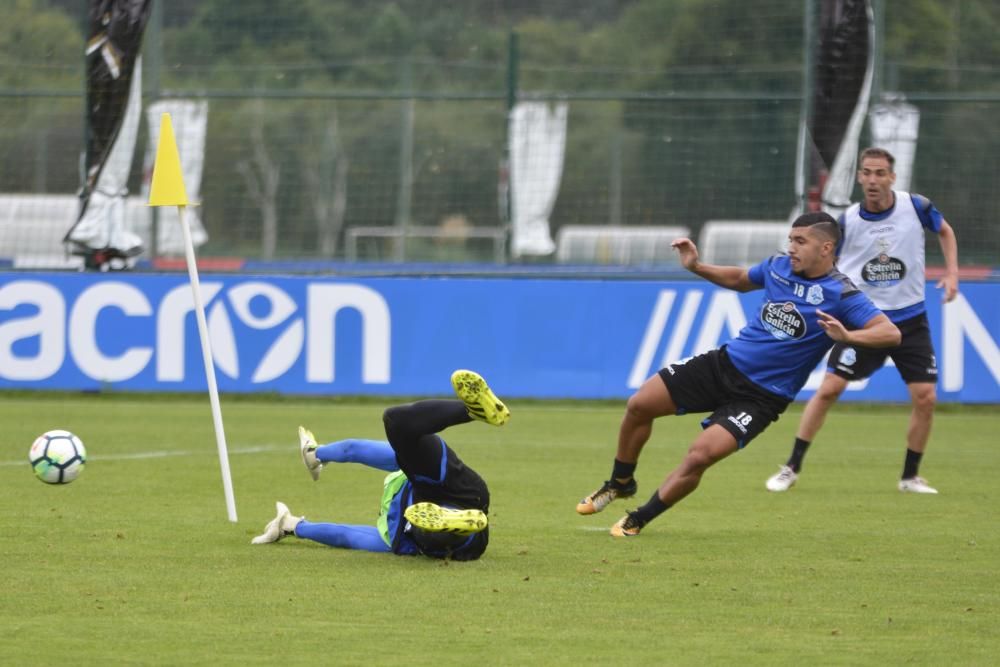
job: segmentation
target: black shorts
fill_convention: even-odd
[[[922,314],[897,324],[902,335],[901,342],[898,346],[886,348],[871,348],[850,346],[838,343],[832,348],[829,358],[827,371],[849,381],[866,379],[883,366],[887,357],[891,358],[905,383],[923,382],[936,383],[938,376],[937,364],[926,314]]]
[[[466,465],[441,437],[435,434],[429,434],[420,437],[405,448],[396,449],[397,462],[411,483],[410,497],[406,500],[405,505],[421,502],[431,502],[443,506],[467,509],[479,509],[488,515],[490,499],[487,483],[476,471]],[[449,557],[455,560],[473,560],[479,558],[486,549],[489,541],[489,526],[482,531],[474,534],[441,552],[415,539],[423,554],[433,557]]]
[[[474,470],[465,464],[438,434],[427,434],[405,447],[396,450],[397,462],[412,484],[414,491],[414,502],[432,502],[436,504],[467,509],[478,509],[488,514],[490,496],[485,480]]]
[[[787,407],[791,400],[768,391],[758,386],[737,370],[730,360],[724,347],[696,356],[684,362],[669,365],[659,372],[680,414],[711,412],[702,422],[703,429],[715,423],[726,429],[736,440],[739,448],[743,448],[754,438],[766,429]]]

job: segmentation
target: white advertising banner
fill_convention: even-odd
[[[553,209],[560,185],[565,151],[568,106],[564,102],[551,106],[544,102],[520,102],[511,111],[509,122],[512,239],[511,252],[514,257],[551,255],[556,248],[550,230],[549,218]]]

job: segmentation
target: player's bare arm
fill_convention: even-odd
[[[868,321],[862,329],[848,331],[838,319],[827,313],[817,309],[818,324],[829,337],[837,342],[868,347],[892,347],[900,344],[901,334],[898,328],[883,314],[879,314]]]
[[[726,288],[742,292],[752,291],[761,287],[750,280],[746,269],[740,267],[711,265],[700,262],[697,248],[693,241],[687,238],[680,238],[672,241],[672,247],[678,251],[681,264],[687,270],[713,283]]]
[[[942,299],[946,303],[952,301],[957,296],[959,280],[958,272],[957,241],[954,229],[943,219],[938,235],[938,238],[945,262],[946,274],[937,282],[937,288],[945,290]]]

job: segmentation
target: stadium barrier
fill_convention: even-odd
[[[220,391],[328,395],[438,395],[448,393],[449,373],[464,366],[483,372],[506,396],[542,398],[625,398],[662,365],[716,346],[736,334],[756,309],[761,293],[740,294],[698,281],[436,277],[306,277],[217,274],[203,277],[202,287]],[[184,276],[169,274],[74,274],[11,272],[0,274],[0,389],[198,392],[206,386],[189,284]],[[942,305],[933,284],[928,284],[928,310],[941,373],[938,394],[942,401],[1000,403],[1000,312],[993,305],[1000,297],[1000,283],[969,283],[954,303]],[[909,395],[896,373],[884,371],[846,391],[847,400],[905,402]],[[819,366],[800,397],[811,395],[823,374]]]

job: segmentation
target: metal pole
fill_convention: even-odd
[[[146,94],[147,100],[156,101],[161,97],[162,84],[161,77],[163,58],[163,42],[162,38],[163,14],[163,3],[159,0],[153,0],[152,10],[144,43],[144,50],[145,56],[142,61],[145,69],[143,80],[147,85]],[[149,248],[149,257],[152,263],[159,256],[158,240],[158,232],[161,222],[160,207],[152,207]]]
[[[885,7],[884,0],[872,0],[875,29],[875,43],[871,46],[874,50],[874,66],[872,88],[872,100],[880,101],[885,88],[884,61],[885,15]]]
[[[411,210],[413,179],[413,156],[415,105],[415,99],[411,95],[401,100],[399,171],[399,189],[397,195],[397,202],[395,223],[398,233],[394,255],[396,261],[400,262],[405,261],[408,231],[411,221]],[[403,93],[412,93],[412,63],[407,57],[401,64],[401,81]]]
[[[505,142],[501,168],[505,173],[506,180],[503,205],[505,219],[500,222],[507,227],[508,242],[511,238],[513,217],[512,202],[513,178],[510,155],[510,129],[513,110],[517,103],[519,92],[519,34],[511,29],[508,40],[508,57],[506,101],[506,125],[504,134]]]
[[[34,178],[34,183],[33,187],[35,192],[42,193],[47,191],[47,171],[46,166],[48,162],[49,146],[48,135],[49,127],[42,127],[35,131],[36,142]]]
[[[813,103],[813,97],[815,85],[815,54],[817,42],[816,27],[816,0],[803,0],[804,13],[803,24],[804,43],[801,111],[803,122],[804,131],[800,137],[799,156],[801,173],[798,175],[802,186],[799,193],[799,213],[806,211],[808,206],[808,193],[812,172],[813,141],[810,131],[810,123],[812,119]]]
[[[81,206],[87,191],[86,173],[87,169],[86,161],[92,132],[89,110],[90,99],[89,94],[89,79],[88,56],[84,55],[83,64],[83,74],[82,78],[83,86],[83,148],[79,157],[78,168],[81,187],[79,195]],[[82,32],[86,40],[90,40],[90,2],[82,3]],[[80,206],[77,210],[79,219]]]
[[[616,226],[622,225],[622,167],[623,133],[621,127],[616,127],[613,132],[611,144],[611,154],[609,198],[609,224]]]
[[[519,82],[519,34],[515,31],[509,32],[508,49],[507,91],[507,109],[509,113],[517,103]]]

